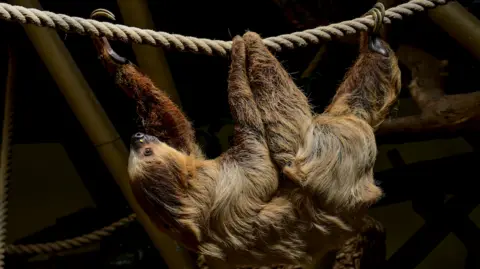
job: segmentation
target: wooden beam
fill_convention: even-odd
[[[177,269],[192,268],[182,260],[183,256],[178,252],[175,242],[158,230],[138,204],[131,190],[127,171],[128,151],[105,112],[87,83],[65,45],[54,30],[28,25],[23,25],[25,31],[68,103],[94,145],[103,161],[121,189],[123,194],[142,225],[170,268]],[[38,0],[9,0],[13,4],[31,8],[42,9]]]
[[[137,62],[142,71],[146,73],[153,81],[157,87],[166,92],[175,103],[181,107],[181,103],[179,95],[175,87],[175,84],[170,71],[168,63],[163,52],[162,48],[145,45],[135,44],[131,45],[136,56]],[[143,0],[116,0],[125,24],[131,26],[148,29],[156,29],[149,10],[147,1]]]
[[[446,4],[438,6],[436,8],[428,10],[428,14],[431,19],[448,33],[451,37],[455,39],[469,51],[478,59],[480,60],[480,20],[478,19],[461,5],[461,4],[456,1],[451,1]]]

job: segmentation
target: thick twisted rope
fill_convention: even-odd
[[[160,32],[117,24],[69,16],[31,8],[0,3],[0,18],[5,20],[62,30],[66,32],[99,37],[104,36],[108,39],[113,40],[158,46],[168,49],[213,55],[227,56],[228,52],[231,48],[231,41],[213,40]],[[284,49],[292,49],[298,47],[303,47],[309,44],[318,44],[322,40],[330,40],[334,37],[340,37],[357,33],[359,31],[366,31],[374,26],[374,21],[371,15],[367,16],[306,30],[264,39],[264,43],[272,50],[278,52]],[[405,16],[411,15],[415,12],[420,12],[438,5],[444,4],[449,0],[413,0],[386,10],[384,23],[391,23],[392,19],[401,20]]]
[[[79,247],[99,241],[106,237],[110,236],[116,229],[126,225],[132,222],[136,219],[136,214],[131,214],[131,215],[103,228],[95,231],[91,233],[80,236],[70,239],[52,242],[36,244],[18,245],[11,245],[7,246],[6,251],[9,254],[42,254],[68,250]]]

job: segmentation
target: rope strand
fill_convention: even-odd
[[[2,3],[0,3],[0,19],[25,24],[32,24],[38,26],[61,30],[67,32],[100,37],[104,36],[108,39],[121,41],[126,43],[131,42],[139,44],[144,44],[182,51],[212,55],[226,56],[231,48],[231,41],[213,40],[154,31],[150,29],[142,29],[135,27],[69,16],[36,9]],[[279,52],[285,49],[292,49],[318,43],[322,40],[330,40],[334,37],[342,37],[362,31],[366,31],[374,26],[374,21],[371,15],[367,16],[306,30],[264,39],[264,43],[273,51]],[[432,8],[438,5],[444,4],[449,0],[413,0],[386,10],[384,23],[390,24],[392,19],[401,20],[406,16],[423,11],[427,8]]]
[[[5,251],[9,254],[42,254],[56,252],[65,250],[69,250],[74,248],[93,243],[101,240],[106,237],[110,236],[115,230],[132,222],[136,219],[136,214],[132,214],[127,217],[113,223],[103,228],[84,235],[69,239],[65,240],[43,243],[36,244],[16,245],[8,245]]]

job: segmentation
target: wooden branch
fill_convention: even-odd
[[[380,127],[377,132],[380,141],[386,141],[390,142],[411,136],[420,135],[424,137],[447,136],[460,131],[480,131],[480,92],[466,93],[468,94],[445,95],[443,89],[443,80],[441,73],[445,63],[436,59],[432,56],[418,49],[406,46],[401,46],[397,52],[398,60],[403,63],[411,70],[413,79],[409,87],[412,98],[420,108],[421,113],[417,115],[390,119],[385,121]],[[396,139],[389,139],[388,136],[391,136]]]
[[[406,66],[412,72],[412,81],[409,87],[410,93],[413,99],[422,110],[427,107],[429,103],[444,96],[443,86],[444,82],[441,75],[442,70],[446,65],[446,63],[437,59],[420,49],[413,47],[402,45],[396,52],[398,60]]]
[[[391,119],[384,122],[376,133],[380,136],[395,133],[427,133],[438,132],[442,133],[449,132],[455,132],[461,130],[480,131],[480,126],[477,124],[480,119],[480,92],[473,92],[475,93],[461,94],[449,96],[444,96],[438,99],[431,100],[427,107],[423,107],[421,115],[410,116]]]

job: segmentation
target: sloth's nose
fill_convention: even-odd
[[[140,139],[145,137],[145,135],[143,133],[139,132],[136,133],[132,136],[136,139]]]
[[[138,150],[145,141],[146,136],[145,135],[144,133],[138,132],[133,135],[132,134],[131,141],[131,148],[135,149],[133,150]]]
[[[141,140],[145,138],[145,134],[141,133],[142,132],[138,132],[134,134],[131,138],[131,142],[134,143],[141,142]]]

